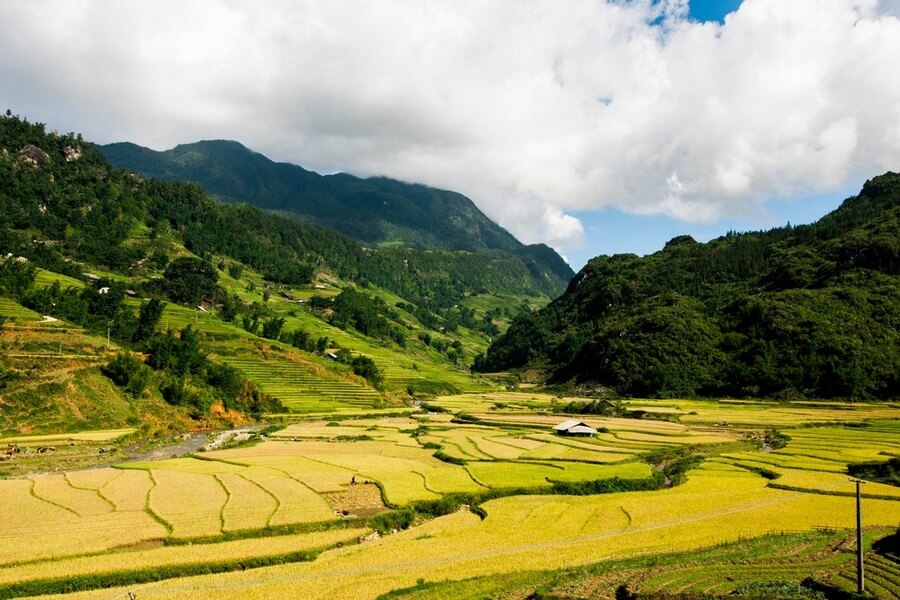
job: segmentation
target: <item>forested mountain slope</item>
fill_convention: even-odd
[[[292,164],[274,162],[234,141],[214,140],[181,145],[161,153],[126,142],[99,147],[112,164],[150,177],[197,183],[212,197],[224,203],[247,203],[303,220],[324,225],[347,234],[368,245],[402,245],[419,249],[479,251],[493,250],[516,257],[528,264],[536,278],[567,282],[574,273],[556,253],[544,245],[525,246],[483,214],[469,198],[457,193],[379,177],[364,179],[341,173],[323,176]]]
[[[552,381],[596,382],[630,395],[728,394],[738,396],[802,396],[832,398],[893,398],[900,390],[900,175],[888,172],[867,182],[858,196],[847,199],[839,208],[812,225],[727,235],[702,245],[687,236],[673,238],[661,251],[649,256],[620,255],[595,257],[573,279],[564,295],[539,312],[519,317],[476,364],[485,371],[539,366]]]
[[[168,414],[164,425],[182,426],[186,420],[238,420],[275,411],[369,410],[413,395],[492,387],[463,367],[520,311],[542,304],[565,285],[559,278],[543,277],[531,261],[500,250],[458,251],[405,248],[367,248],[345,234],[246,205],[224,205],[210,199],[194,184],[150,180],[110,166],[98,149],[75,134],[46,133],[44,126],[8,114],[0,119],[0,381],[1,430],[23,428],[33,431],[72,427],[142,425],[153,415]],[[140,409],[151,405],[177,407],[173,412]]]

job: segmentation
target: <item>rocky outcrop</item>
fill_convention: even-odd
[[[66,162],[71,162],[79,160],[83,154],[83,149],[79,146],[66,146],[64,153]]]
[[[37,168],[45,166],[49,161],[49,155],[38,147],[32,144],[27,144],[19,151],[19,162]]]

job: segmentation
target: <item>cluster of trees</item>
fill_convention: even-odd
[[[122,282],[100,279],[95,285],[81,288],[69,287],[63,289],[58,280],[49,286],[29,289],[18,297],[20,301],[26,306],[42,314],[51,315],[75,323],[103,336],[109,335],[111,339],[123,344],[140,343],[152,335],[162,313],[162,303],[158,300],[151,300],[143,303],[137,315],[134,310],[125,304],[126,292],[125,286]]]
[[[446,353],[447,358],[456,365],[463,356],[463,350],[462,343],[458,340],[451,341],[434,336],[427,332],[421,332],[418,337],[424,344],[433,348],[440,353]]]
[[[321,296],[313,296],[310,301],[310,306],[315,309],[330,310],[329,322],[336,327],[346,330],[351,327],[367,336],[384,340],[391,340],[403,348],[406,344],[406,334],[403,328],[395,323],[401,319],[396,310],[389,307],[380,297],[368,295],[352,289],[346,289],[335,298],[328,298]]]
[[[12,258],[8,258],[0,257],[0,294],[6,295],[12,297],[19,297],[32,285],[36,276],[36,268],[32,265],[28,263],[19,262]]]
[[[566,404],[559,409],[562,413],[608,416],[626,416],[630,413],[621,402],[600,399],[587,402],[579,401],[573,401]]]
[[[620,255],[595,257],[571,282],[565,294],[541,312],[519,315],[483,357],[476,358],[476,370],[502,370],[527,366],[544,367],[554,381],[587,381],[607,384],[623,394],[667,396],[710,395],[847,398],[894,398],[900,388],[900,224],[900,175],[889,173],[867,182],[861,193],[813,225],[725,236],[703,245],[686,236],[672,239],[663,250],[647,257]]]
[[[384,378],[384,373],[377,365],[373,359],[364,355],[355,355],[347,349],[340,349],[336,354],[337,361],[350,366],[354,374],[364,378],[376,389],[382,389]]]

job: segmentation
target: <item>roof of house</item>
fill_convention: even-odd
[[[572,420],[567,420],[555,426],[554,429],[558,431],[565,431],[569,430],[574,427],[581,425],[586,427],[586,424],[580,421]]]
[[[581,424],[583,425],[577,425],[566,430],[570,433],[591,434],[596,434],[597,430],[594,428]]]
[[[558,432],[563,432],[581,434],[596,434],[597,430],[594,428],[581,421],[573,420],[567,420],[555,426],[554,430]]]

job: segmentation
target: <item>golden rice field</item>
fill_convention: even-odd
[[[144,550],[134,549],[121,552],[79,557],[50,561],[41,561],[13,567],[0,567],[0,586],[25,580],[58,577],[61,573],[70,576],[78,576],[109,572],[121,569],[124,561],[144,567],[156,567],[199,564],[213,560],[247,559],[262,556],[276,555],[331,546],[341,543],[353,543],[368,530],[364,528],[348,528],[318,532],[238,540],[225,542],[161,547]]]
[[[798,408],[791,426],[779,425],[787,413],[741,406],[747,417],[740,425],[685,420],[702,414],[702,402],[660,401],[691,410],[669,420],[579,417],[601,431],[591,438],[560,437],[551,428],[566,416],[551,414],[551,398],[534,400],[540,408],[527,407],[533,395],[516,392],[441,398],[437,402],[450,413],[414,412],[410,415],[294,421],[260,443],[167,460],[128,463],[109,468],[0,480],[0,504],[17,508],[0,514],[0,596],[14,585],[36,585],[54,575],[108,582],[66,597],[108,599],[132,590],[141,598],[318,598],[351,597],[369,598],[414,584],[562,568],[667,552],[691,551],[772,533],[851,528],[854,522],[854,487],[847,476],[847,463],[887,460],[900,454],[900,408],[890,405],[841,407],[807,404]],[[655,468],[650,457],[676,451],[698,456],[681,484],[652,490],[580,495],[556,495],[555,482],[650,481]],[[439,516],[422,512],[409,528],[357,543],[379,518],[367,515],[464,493],[483,513],[456,509]],[[900,527],[900,487],[870,481],[863,488],[866,526]],[[779,429],[790,438],[783,448],[756,447],[746,436],[753,422]],[[161,571],[160,581],[107,589],[118,580],[102,578],[130,567]],[[363,497],[368,511],[356,520],[351,509]],[[224,572],[202,575],[199,569],[216,562]],[[330,548],[317,555],[299,556],[298,550]],[[709,402],[709,414],[718,414],[726,403]],[[703,585],[724,587],[702,572]],[[244,559],[255,567],[242,572],[236,565]],[[848,420],[830,417],[840,411],[856,415]],[[701,574],[685,571],[684,578],[701,578]],[[789,571],[800,578],[806,567]],[[665,592],[668,578],[657,582]]]
[[[140,598],[216,598],[225,593],[250,598],[296,597],[313,598],[344,597],[373,597],[393,589],[414,585],[419,578],[436,581],[515,572],[526,569],[550,569],[642,554],[688,550],[773,532],[802,530],[817,527],[846,527],[853,519],[853,503],[839,497],[776,490],[766,487],[766,480],[752,473],[722,468],[700,468],[681,486],[669,490],[582,497],[529,496],[504,498],[484,504],[489,517],[482,521],[470,513],[459,512],[374,542],[325,552],[314,563],[285,565],[257,571],[169,580],[136,588]],[[898,516],[897,502],[870,499],[865,506],[869,524],[897,525]],[[86,598],[109,597],[109,590],[75,595]]]
[[[49,443],[60,443],[70,441],[101,442],[105,442],[112,441],[130,434],[136,430],[132,428],[122,428],[124,429],[100,430],[56,434],[32,435],[18,435],[0,436],[0,444],[9,444],[13,443],[21,445],[29,445]]]

